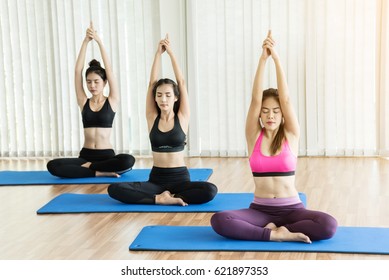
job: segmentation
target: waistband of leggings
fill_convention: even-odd
[[[190,175],[188,170],[186,166],[182,167],[166,168],[154,167],[152,168],[149,177],[149,181],[150,181],[157,184],[164,185],[169,185],[182,182],[190,181]]]
[[[79,155],[80,158],[84,158],[84,159],[93,161],[96,160],[102,160],[116,156],[115,155],[115,153],[113,149],[96,149],[82,148]]]
[[[188,168],[186,166],[178,167],[159,167],[153,166],[151,172],[162,174],[170,174],[175,173],[188,172]]]
[[[254,197],[253,204],[271,206],[286,206],[298,204],[302,202],[299,196],[292,196],[294,197],[276,198],[266,198]]]

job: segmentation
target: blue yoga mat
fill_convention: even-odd
[[[266,251],[289,252],[316,252],[349,253],[384,254],[389,254],[389,228],[359,227],[339,227],[333,238],[327,240],[317,241],[309,244],[298,242],[277,242],[255,241],[248,241],[228,239],[221,236],[214,232],[212,228],[208,226],[148,226],[143,228],[139,234],[130,246],[129,250],[146,251]]]
[[[53,185],[76,184],[107,184],[125,182],[146,181],[148,180],[151,169],[134,169],[123,174],[119,178],[109,177],[100,177],[78,178],[74,179],[64,178],[59,178],[52,175],[47,171],[0,171],[0,186],[23,185]],[[194,168],[189,170],[192,181],[205,181],[209,179],[213,171],[212,169],[202,168]]]
[[[37,214],[54,214],[77,213],[97,213],[120,212],[216,212],[224,210],[247,208],[252,201],[254,197],[252,193],[218,193],[212,201],[204,204],[192,204],[187,206],[167,205],[125,204],[111,198],[106,194],[85,194],[65,193],[56,197],[37,211]],[[299,193],[300,197],[303,203],[306,205],[306,197],[304,193]]]

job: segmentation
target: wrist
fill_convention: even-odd
[[[174,58],[175,57],[173,53],[174,52],[169,51],[169,52],[166,53],[168,54],[170,58]]]
[[[83,42],[83,43],[86,47],[92,40],[91,38],[86,37]]]
[[[259,60],[261,64],[262,63],[266,63],[267,59],[269,58],[263,55],[261,55]]]
[[[280,60],[278,56],[272,56],[274,62],[276,63],[280,63]]]

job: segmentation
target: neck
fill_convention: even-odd
[[[91,101],[94,103],[100,103],[105,100],[105,96],[104,98],[103,94],[98,94],[100,95],[93,96],[91,97]]]
[[[272,130],[264,129],[264,136],[267,138],[272,140],[273,141],[279,129],[279,127],[274,130]]]
[[[162,120],[167,121],[173,118],[174,118],[175,114],[173,110],[169,111],[161,111],[160,118]]]

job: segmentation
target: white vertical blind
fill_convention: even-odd
[[[377,13],[378,20],[377,27],[378,30],[377,35],[378,39],[376,60],[377,64],[377,73],[376,77],[377,85],[377,95],[378,99],[377,114],[379,120],[378,125],[379,136],[378,143],[379,154],[383,156],[389,157],[389,79],[388,81],[389,73],[389,4],[387,0],[382,0],[378,2]]]
[[[18,1],[1,0],[1,11],[0,32],[1,36],[0,53],[1,70],[0,74],[1,108],[1,122],[0,145],[1,156],[76,156],[83,145],[83,135],[80,112],[77,105],[74,87],[74,66],[87,27],[92,19],[109,54],[120,88],[122,103],[115,119],[112,140],[113,145],[117,151],[141,154],[150,151],[144,114],[144,101],[153,54],[149,46],[155,46],[159,38],[158,2],[151,0],[142,1],[136,0],[120,0],[116,1],[100,0],[43,1],[23,0]],[[102,62],[97,44],[93,42],[88,45],[85,66],[93,57]]]
[[[248,89],[246,83],[251,83],[247,78],[247,70],[251,70],[253,63],[246,58],[251,57],[246,51],[251,49],[251,40],[244,39],[252,34],[243,32],[245,27],[249,30],[252,24],[244,17],[244,13],[250,11],[250,6],[245,6],[246,1],[189,1],[188,13],[190,13],[190,26],[193,33],[188,34],[191,44],[188,44],[188,52],[195,56],[188,61],[197,65],[189,64],[189,70],[196,67],[197,71],[188,77],[190,87],[189,92],[196,91],[197,110],[196,127],[197,135],[191,134],[191,143],[197,150],[191,150],[193,154],[198,154],[208,156],[233,156],[243,154],[245,150],[244,137],[245,107],[247,100],[245,93]],[[250,46],[243,46],[246,42]]]
[[[375,112],[376,105],[374,92],[375,84],[375,49],[368,46],[375,41],[375,1],[310,1],[308,7],[307,34],[306,79],[307,83],[306,94],[307,127],[305,132],[307,140],[306,154],[311,155],[375,155],[376,132],[376,119],[374,113],[364,114],[364,112]]]
[[[300,0],[211,0],[171,0],[167,1],[143,0],[68,0],[17,0],[0,0],[0,7],[0,156],[76,156],[83,145],[82,122],[74,91],[74,66],[87,27],[92,19],[109,54],[121,93],[121,106],[116,116],[113,128],[112,142],[117,152],[128,152],[137,155],[150,155],[150,148],[144,111],[149,74],[157,43],[164,33],[169,32],[181,67],[187,78],[188,89],[192,110],[188,141],[189,155],[216,156],[237,156],[246,155],[244,132],[245,119],[250,100],[251,89],[262,43],[268,29],[272,29],[287,77],[292,101],[299,118],[301,129],[300,155],[389,155],[389,107],[388,76],[389,50],[388,3],[384,0],[320,0],[316,1]],[[277,87],[273,62],[269,60],[265,77],[265,87]],[[86,63],[95,58],[101,61],[97,43],[88,44]],[[170,62],[163,58],[163,75],[171,76]]]
[[[375,110],[377,106],[375,98],[375,50],[374,45],[376,41],[376,2],[367,0],[291,1],[285,0],[269,1],[249,0],[245,1],[219,0],[213,1],[199,0],[189,2],[192,28],[196,37],[194,44],[188,46],[189,52],[197,57],[189,61],[199,64],[193,67],[200,69],[190,81],[196,85],[198,97],[202,105],[197,119],[198,129],[197,140],[201,146],[200,155],[245,155],[244,122],[250,99],[252,82],[260,53],[262,41],[265,37],[268,29],[272,30],[288,81],[292,100],[301,124],[301,132],[300,155],[373,155],[377,153],[376,140],[377,135]],[[267,67],[265,87],[276,87],[276,79],[273,62],[270,60]],[[190,48],[198,50],[193,52]]]

